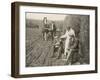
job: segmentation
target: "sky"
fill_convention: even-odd
[[[26,18],[29,19],[44,20],[42,19],[45,17],[47,17],[48,20],[64,20],[67,15],[61,14],[51,14],[39,13],[26,13]]]

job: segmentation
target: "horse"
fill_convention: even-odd
[[[48,40],[50,38],[53,40],[56,33],[56,28],[54,22],[52,26],[52,23],[48,24],[45,24],[42,30],[43,40]]]
[[[43,40],[47,40],[47,35],[49,32],[49,24],[45,24],[42,30],[42,32]]]

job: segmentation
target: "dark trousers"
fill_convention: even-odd
[[[53,41],[54,39],[55,34],[56,36],[56,31],[54,30],[52,31],[51,32],[51,37]]]

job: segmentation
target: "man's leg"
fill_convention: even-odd
[[[53,31],[51,31],[51,37],[53,41]]]
[[[66,49],[65,47],[64,54],[66,57]]]
[[[47,33],[45,31],[44,36],[45,40],[47,40]]]
[[[67,56],[68,52],[68,49],[65,47],[64,55]]]

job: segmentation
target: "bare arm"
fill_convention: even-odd
[[[67,38],[67,30],[66,33],[59,38]]]

